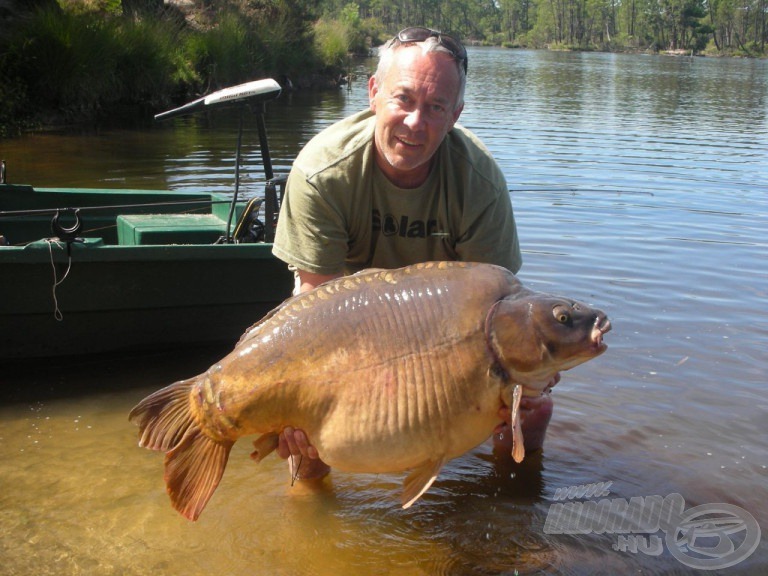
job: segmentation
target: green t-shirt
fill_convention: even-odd
[[[290,172],[279,216],[273,252],[277,257],[298,269],[317,274],[353,273],[368,267],[391,268],[432,260],[455,260],[494,263],[517,273],[522,263],[511,201],[504,176],[488,151],[472,133],[456,124],[439,148],[427,181],[417,189],[402,189],[393,185],[375,164],[373,139],[375,116],[367,110],[336,123],[315,136],[298,155]]]

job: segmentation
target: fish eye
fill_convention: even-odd
[[[563,324],[570,324],[571,320],[571,316],[570,311],[568,307],[563,305],[558,305],[553,308],[553,313],[554,317],[558,323]]]

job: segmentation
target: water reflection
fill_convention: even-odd
[[[666,552],[658,557],[614,550],[615,534],[546,535],[543,526],[557,488],[610,480],[612,498],[681,493],[688,507],[725,501],[753,512],[764,532],[768,526],[768,403],[765,399],[768,273],[764,262],[768,244],[768,127],[766,120],[767,62],[472,49],[464,123],[482,137],[501,164],[511,188],[524,254],[522,281],[538,290],[567,294],[605,308],[614,325],[607,354],[566,374],[554,392],[556,405],[544,453],[519,467],[495,461],[487,444],[450,463],[421,502],[403,512],[397,505],[403,475],[372,476],[337,473],[317,492],[291,488],[284,465],[271,457],[258,466],[250,461],[248,441],[236,444],[222,483],[197,525],[186,522],[171,510],[162,481],[162,456],[136,448],[136,430],[126,422],[129,409],[150,391],[203,370],[226,351],[210,350],[139,359],[114,359],[68,367],[44,365],[0,373],[0,479],[0,543],[6,572],[52,574],[249,573],[280,574],[493,574],[694,573]],[[232,189],[235,115],[184,119],[144,131],[117,131],[75,136],[39,134],[0,144],[12,180],[49,185]],[[323,126],[366,105],[365,85],[358,81],[349,92],[293,94],[270,105],[267,125],[276,166],[285,171],[301,145]],[[259,190],[261,174],[254,124],[246,123],[245,192]],[[759,573],[768,561],[768,547],[764,541],[747,561],[728,569],[727,574]]]

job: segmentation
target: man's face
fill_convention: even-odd
[[[420,46],[409,46],[398,49],[393,55],[393,62],[379,84],[373,75],[369,81],[369,98],[371,110],[376,114],[375,139],[376,163],[391,182],[402,188],[414,188],[423,183],[429,174],[430,161],[446,135],[458,119],[463,106],[456,108],[460,82],[456,62],[450,55],[439,52],[423,54]]]

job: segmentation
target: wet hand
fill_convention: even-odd
[[[558,371],[552,378],[547,387],[540,396],[535,397],[523,396],[519,406],[521,425],[525,431],[526,426],[525,422],[527,418],[530,420],[536,420],[535,424],[530,422],[529,425],[536,428],[543,427],[545,430],[551,416],[553,404],[551,397],[551,389],[561,381],[561,375]],[[502,422],[496,426],[493,432],[494,435],[502,434],[506,432],[510,432],[508,424],[511,418],[511,409],[504,404],[499,410],[498,414]],[[541,420],[545,420],[542,425]]]
[[[519,410],[525,450],[529,452],[542,448],[546,432],[553,410],[553,401],[550,393],[545,393],[537,397],[522,397]],[[512,449],[512,432],[507,423],[511,419],[510,407],[502,406],[498,413],[503,422],[494,428],[493,437],[494,448],[506,452]]]
[[[549,393],[544,393],[540,396],[536,397],[522,397],[520,404],[520,413],[521,425],[525,428],[525,422],[531,415],[536,413],[551,406],[552,400]],[[502,422],[495,427],[494,434],[502,433],[509,430],[508,423],[511,418],[511,409],[507,406],[503,406],[499,409],[498,414]]]
[[[286,459],[292,456],[301,456],[313,459],[318,459],[319,455],[315,447],[311,445],[304,431],[294,429],[288,425],[279,436],[278,441],[277,453],[281,458]]]
[[[320,459],[317,449],[311,445],[304,431],[286,427],[278,438],[277,454],[284,459],[289,459],[289,471],[292,483],[297,479],[306,480],[320,480],[330,472],[330,467]]]

